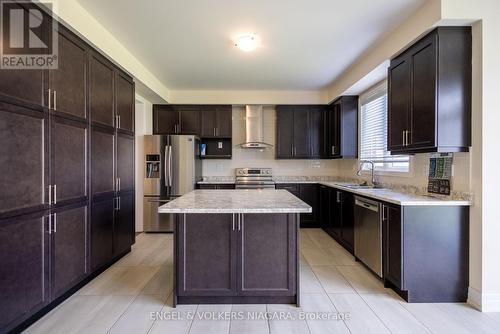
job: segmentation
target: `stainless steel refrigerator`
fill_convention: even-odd
[[[169,214],[158,214],[158,207],[168,202],[173,199],[189,192],[195,188],[195,184],[201,179],[201,161],[199,152],[200,146],[199,140],[196,136],[184,135],[148,135],[144,137],[144,162],[145,166],[144,185],[144,215],[143,219],[145,232],[173,232],[173,215]]]

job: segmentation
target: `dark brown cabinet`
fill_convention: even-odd
[[[288,191],[308,204],[312,207],[312,213],[304,213],[300,214],[300,227],[303,228],[319,227],[320,225],[318,221],[319,219],[319,209],[320,205],[319,196],[319,189],[318,185],[313,183],[309,184],[305,183],[301,184],[296,183],[288,184],[278,183],[276,185],[276,189],[283,189]]]
[[[51,244],[52,298],[55,299],[67,291],[87,276],[88,272],[87,262],[88,212],[88,206],[86,204],[69,207],[57,210],[50,218],[51,226],[51,236],[52,240]]]
[[[87,157],[88,127],[87,123],[70,120],[61,117],[53,116],[52,118],[50,135],[51,149],[50,166],[51,180],[50,184],[55,186],[52,195],[52,203],[63,204],[68,201],[83,201],[88,199],[87,187],[88,183],[87,177],[88,173],[87,168]]]
[[[357,158],[358,154],[358,96],[342,96],[337,99],[328,107],[327,116],[327,144],[326,153],[329,158]]]
[[[48,147],[48,118],[46,113],[23,107],[0,102],[0,159],[0,183],[3,189],[0,193],[0,217],[15,214],[25,210],[39,210],[47,207],[48,203],[46,184],[48,177],[48,155],[43,153],[47,151]]]
[[[115,72],[115,85],[116,107],[116,113],[118,125],[116,126],[120,129],[129,131],[133,132],[134,130],[135,117],[134,113],[135,103],[135,95],[134,82],[127,76],[119,72]]]
[[[50,301],[49,291],[49,244],[48,221],[45,211],[11,219],[0,221],[0,282],[1,286],[0,293],[0,308],[2,312],[0,318],[0,332],[8,332],[17,324],[25,319],[31,314],[38,311]]]
[[[324,230],[352,254],[354,251],[354,196],[352,193],[343,191],[322,185],[320,187],[320,208],[321,224]]]
[[[201,111],[201,138],[232,138],[232,107],[229,105],[225,105],[223,106],[202,106]]]
[[[470,27],[438,27],[391,60],[388,74],[388,149],[393,154],[435,152],[454,152],[467,151],[471,143],[471,34]]]
[[[382,205],[383,225],[384,257],[384,279],[390,281],[399,289],[403,289],[402,280],[402,232],[401,208],[396,206]]]
[[[198,135],[200,131],[200,106],[186,106],[180,105],[178,106],[173,106],[174,110],[176,110],[178,114],[178,123],[176,133],[181,134],[194,135]]]
[[[178,247],[177,259],[189,259],[189,261],[181,260],[178,267],[180,278],[178,282],[179,286],[177,291],[179,296],[233,296],[237,294],[236,282],[237,240],[237,235],[234,230],[236,218],[234,214],[190,214],[177,216],[180,220],[185,216],[185,221],[180,221],[177,235],[182,236],[184,247]]]
[[[242,296],[261,296],[271,294],[277,296],[291,296],[295,294],[296,273],[294,270],[295,246],[290,243],[290,236],[296,235],[295,222],[290,219],[290,215],[282,214],[266,214],[264,220],[262,214],[244,214],[240,216],[241,220],[238,247],[238,293]]]
[[[200,114],[200,106],[188,105],[153,105],[153,134],[175,134],[198,135],[200,131],[200,123],[201,119]]]
[[[114,223],[113,228],[113,254],[116,256],[126,252],[135,243],[135,192],[131,191],[131,192],[119,194],[121,195],[116,198]]]
[[[91,212],[90,235],[90,263],[92,271],[100,268],[111,261],[113,257],[113,222],[115,206],[117,201],[112,197],[93,201]]]
[[[87,47],[82,41],[66,29],[62,27],[58,27],[57,31],[58,45],[59,50],[58,57],[58,65],[57,69],[49,70],[49,90],[47,94],[48,99],[47,106],[58,114],[64,114],[84,119],[87,119],[87,108],[86,104],[87,88]]]
[[[91,149],[91,187],[93,196],[100,194],[111,193],[115,191],[114,168],[114,150],[115,132],[107,128],[99,128],[95,126],[92,128]]]
[[[92,122],[95,123],[111,126],[115,126],[114,111],[114,70],[112,64],[101,56],[91,52],[89,63],[90,78],[89,79],[89,99],[90,117]]]
[[[134,138],[135,137],[123,134],[118,134],[116,137],[116,145],[117,157],[116,161],[117,175],[117,191],[127,191],[135,189],[134,178]]]
[[[297,285],[297,228],[296,215],[287,214],[176,214],[175,249],[177,253],[175,266],[177,287],[175,291],[177,303],[235,303],[239,301],[272,302],[270,301],[292,302],[296,301]]]
[[[178,121],[178,115],[177,111],[173,109],[171,105],[153,105],[153,134],[176,134],[176,132]]]
[[[276,159],[317,159],[325,157],[325,106],[320,106],[314,105],[310,106],[306,105],[281,105],[276,107],[276,129],[277,133],[276,146]]]
[[[197,184],[197,188],[200,189],[212,190],[235,189],[235,185],[234,183],[230,184],[213,184],[204,183],[200,184]]]

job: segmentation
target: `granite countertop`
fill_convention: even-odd
[[[404,206],[470,206],[472,202],[465,200],[456,200],[444,198],[421,195],[403,193],[389,189],[355,189],[344,186],[350,183],[334,182],[317,182],[320,184],[335,188],[378,200]]]
[[[213,181],[198,181],[197,184],[235,184],[235,181],[233,180],[225,180],[227,181],[222,180],[220,181],[217,180]]]
[[[194,190],[174,200],[159,207],[159,213],[307,213],[312,212],[312,208],[307,204],[286,190]]]

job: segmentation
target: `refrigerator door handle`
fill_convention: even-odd
[[[165,146],[164,163],[164,172],[165,182],[165,186],[168,186],[168,165],[169,157],[168,159],[169,145]]]
[[[169,146],[169,165],[168,163],[169,169],[169,186],[172,186],[172,146]]]

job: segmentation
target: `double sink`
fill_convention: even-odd
[[[378,190],[384,190],[384,188],[379,187],[381,186],[370,185],[366,183],[335,183],[336,185],[352,189],[359,189]]]

